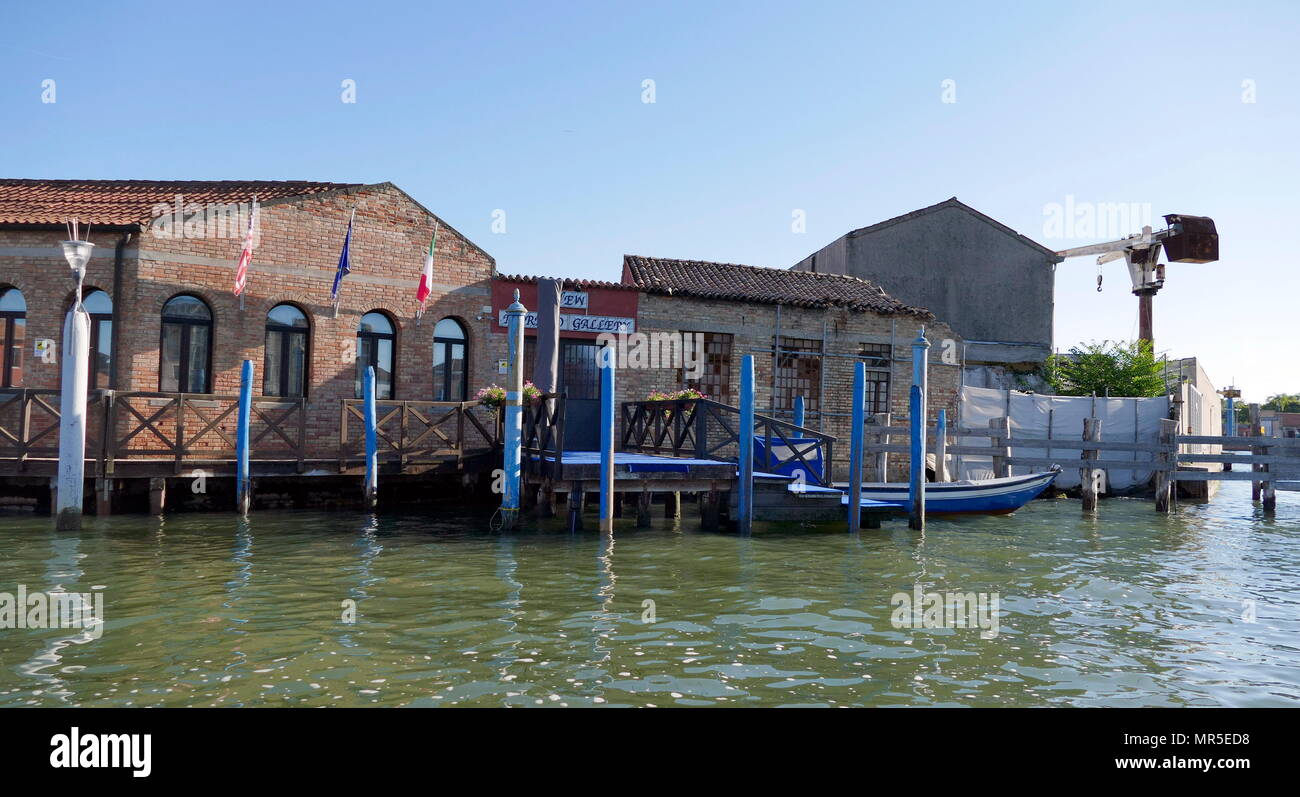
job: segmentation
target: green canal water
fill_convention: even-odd
[[[1182,504],[1174,517],[1157,515],[1148,501],[1105,500],[1096,519],[1082,519],[1078,501],[1038,501],[1011,517],[932,521],[924,536],[897,522],[863,533],[765,528],[748,538],[702,532],[661,520],[649,531],[621,523],[612,538],[554,529],[503,535],[489,531],[484,517],[452,510],[379,517],[349,513],[257,512],[246,522],[225,514],[92,518],[80,534],[54,533],[47,518],[0,514],[0,591],[101,591],[106,622],[97,639],[77,629],[0,628],[0,706],[929,706],[1283,706],[1300,702],[1300,494],[1280,494],[1275,520],[1251,505],[1247,483],[1228,483],[1211,505]],[[1000,612],[996,636],[982,637],[978,628],[895,628],[893,595],[931,592],[998,593]],[[356,601],[355,622],[344,621],[344,601]]]

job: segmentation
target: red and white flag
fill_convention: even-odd
[[[432,291],[434,254],[436,246],[436,238],[437,228],[435,223],[432,239],[425,257],[420,281],[416,293],[416,298],[419,305],[416,315],[417,318],[421,317],[425,310],[425,304]]]
[[[258,213],[258,205],[255,196],[250,216],[248,229],[244,241],[240,258],[238,262],[233,291],[235,296],[240,296],[243,292],[247,283],[248,269],[252,259],[254,246],[254,234]]]

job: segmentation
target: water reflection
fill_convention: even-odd
[[[647,531],[621,520],[613,535],[528,531],[495,535],[477,517],[452,511],[403,516],[300,512],[170,516],[163,521],[127,516],[98,520],[81,535],[55,535],[43,519],[5,516],[0,526],[0,592],[16,586],[86,592],[95,583],[108,585],[104,637],[87,643],[79,632],[0,629],[0,705],[1154,705],[1288,705],[1300,700],[1300,496],[1280,496],[1276,520],[1256,521],[1245,483],[1228,486],[1215,504],[1182,506],[1173,518],[1157,516],[1146,501],[1104,500],[1095,518],[1082,517],[1077,502],[1037,502],[1011,518],[932,520],[923,536],[897,522],[852,536],[840,531],[758,529],[749,537],[702,533],[668,520]],[[914,589],[1000,594],[999,634],[986,640],[974,629],[893,627],[891,596]],[[344,599],[357,602],[356,623],[340,621]]]

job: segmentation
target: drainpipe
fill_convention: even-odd
[[[133,233],[127,232],[122,235],[115,247],[112,294],[113,308],[113,320],[110,345],[112,353],[110,364],[109,383],[111,390],[121,389],[118,383],[121,326],[119,314],[124,300],[122,293],[122,287],[124,272],[124,251],[127,244],[132,238]]]

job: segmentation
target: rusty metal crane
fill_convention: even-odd
[[[1098,265],[1122,258],[1126,261],[1132,284],[1132,291],[1139,299],[1139,338],[1154,345],[1153,328],[1153,297],[1163,287],[1166,265],[1157,263],[1162,247],[1169,262],[1206,263],[1218,261],[1218,234],[1212,218],[1182,214],[1168,214],[1164,216],[1168,228],[1154,232],[1146,225],[1141,232],[1118,240],[1068,249],[1055,253],[1062,258],[1096,255]]]

